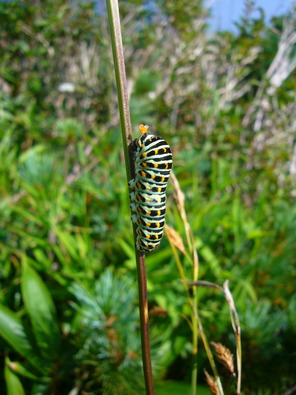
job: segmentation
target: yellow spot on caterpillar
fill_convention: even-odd
[[[150,190],[152,188],[150,187],[146,187],[146,190]]]
[[[157,155],[159,151],[160,150],[154,150],[154,154]]]
[[[152,174],[151,179],[155,179],[155,177],[157,176],[153,175]]]
[[[146,177],[146,173],[144,171],[140,171],[142,172],[140,173],[142,177]]]
[[[151,223],[146,223],[146,226],[150,227],[151,225]]]
[[[168,163],[166,163],[165,168],[168,169]]]
[[[156,227],[159,228],[160,227],[160,223],[156,223]]]
[[[159,236],[158,238],[158,235],[155,235],[155,239],[158,240]]]
[[[165,177],[162,177],[161,180],[161,182],[164,182],[165,181]]]
[[[151,237],[150,234],[147,234],[146,237],[148,239],[152,238]]]
[[[141,188],[141,183],[137,182],[139,183],[136,184],[138,188]]]
[[[142,153],[141,156],[143,158],[147,156],[147,153]]]
[[[147,213],[145,214],[150,215],[151,213],[151,211],[147,211]]]
[[[161,192],[162,189],[159,187],[158,190],[158,192]]]
[[[147,163],[143,162],[141,165],[144,167],[148,166],[147,165]]]
[[[166,153],[167,151],[167,149],[165,148],[163,148],[163,153]]]
[[[158,217],[159,216],[161,215],[161,211],[159,209],[157,212]]]
[[[158,168],[158,164],[155,163],[154,166],[154,168]]]

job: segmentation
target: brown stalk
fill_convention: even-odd
[[[129,148],[132,142],[132,129],[131,125],[127,85],[122,40],[118,0],[106,0],[112,47],[117,89],[120,115],[121,126],[127,177],[128,181],[133,178],[133,162],[129,152]],[[152,370],[150,349],[149,328],[146,269],[145,260],[145,255],[136,250],[136,258],[138,274],[139,302],[142,351],[143,368],[144,372],[146,391],[147,395],[154,395],[154,388]],[[135,227],[133,227],[134,237],[134,242],[136,242],[136,236]]]

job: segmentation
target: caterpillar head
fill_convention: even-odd
[[[140,133],[143,134],[147,133],[149,128],[149,127],[148,125],[140,124],[139,127]]]

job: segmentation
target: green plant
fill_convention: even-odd
[[[206,33],[205,7],[182,0],[176,4],[169,0],[145,8],[136,1],[120,1],[120,10],[133,126],[145,122],[169,142],[173,150],[175,173],[185,198],[186,213],[199,259],[199,280],[222,285],[228,278],[241,321],[243,337],[243,366],[242,389],[248,393],[264,392],[268,394],[291,391],[294,381],[295,320],[293,315],[295,274],[295,172],[294,115],[295,77],[293,44],[284,51],[293,23],[293,12],[268,21],[263,13],[250,13],[240,21],[238,31]],[[137,275],[130,219],[127,184],[117,181],[125,179],[117,103],[107,19],[104,13],[97,14],[89,2],[72,5],[49,1],[41,2],[0,2],[0,83],[0,303],[30,328],[31,320],[25,309],[20,288],[24,255],[31,268],[38,272],[49,291],[57,312],[57,321],[62,335],[64,388],[84,390],[92,385],[87,376],[89,366],[74,358],[84,346],[76,325],[81,305],[77,302],[77,319],[71,290],[74,282],[91,294],[92,286],[109,267],[117,277],[135,279]],[[180,383],[168,383],[168,392],[189,387],[192,357],[192,332],[187,320],[192,314],[169,241],[164,237],[159,250],[146,258],[152,357],[155,380],[178,379]],[[235,351],[235,338],[230,327],[228,306],[219,290],[197,286],[198,310],[206,337]],[[34,380],[14,372],[19,363],[30,373],[34,368],[1,337],[0,346],[0,387],[5,392],[4,376],[11,385],[30,393]],[[184,225],[173,199],[173,188],[169,183],[166,223],[181,235],[187,248]],[[205,383],[202,368],[211,369],[202,344],[200,344],[198,383]],[[187,279],[192,280],[192,262],[179,253]],[[91,373],[100,371],[99,361],[94,358]],[[218,364],[225,392],[231,391]],[[156,392],[166,388],[165,382],[156,382]],[[97,377],[93,384],[101,391],[103,381]],[[94,340],[96,330],[86,326],[89,336]],[[119,381],[121,370],[117,364],[116,374]],[[109,332],[101,330],[100,341]],[[289,54],[288,61],[280,54]],[[267,378],[266,373],[271,369],[273,373]]]
[[[77,301],[74,305],[77,312],[73,327],[81,345],[76,356],[77,366],[77,388],[81,387],[92,393],[97,393],[101,390],[103,394],[138,394],[143,388],[143,377],[141,373],[141,352],[140,339],[138,335],[138,316],[135,304],[136,298],[136,288],[134,283],[126,277],[120,278],[115,277],[111,270],[107,269],[101,275],[98,281],[87,288],[75,283],[70,287],[73,295]],[[88,375],[83,379],[83,371],[89,371]]]
[[[62,364],[61,343],[61,333],[58,324],[55,308],[48,289],[39,276],[29,265],[24,258],[23,263],[21,285],[26,311],[29,318],[29,322],[2,305],[0,312],[1,316],[0,333],[2,337],[17,354],[24,358],[24,363],[12,362],[7,357],[5,361],[6,367],[6,371],[5,375],[8,394],[14,394],[16,385],[18,393],[25,393],[21,381],[16,375],[20,375],[26,378],[33,380],[32,388],[32,392],[37,391],[45,392],[47,388],[55,389],[58,381],[58,377],[63,374],[60,370],[60,366],[66,366]]]

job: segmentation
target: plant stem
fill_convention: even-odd
[[[122,134],[127,177],[129,181],[131,178],[131,163],[128,150],[129,145],[132,143],[132,129],[130,117],[128,94],[126,76],[122,41],[120,21],[118,2],[118,0],[106,0],[111,40],[114,64],[118,98]]]
[[[197,287],[193,285],[193,295],[192,300],[194,308],[192,317],[193,333],[193,358],[192,381],[192,395],[196,395],[197,387],[198,362],[197,357],[198,359],[198,317],[199,319],[198,310],[198,302]],[[194,239],[191,230],[187,221],[186,213],[184,208],[186,222],[190,231],[190,239],[192,248],[191,251],[193,267],[193,281],[198,281],[198,256],[196,251],[194,247]]]
[[[148,308],[147,289],[146,285],[147,283],[146,272],[145,255],[137,251],[137,262],[138,280],[139,296],[140,316],[141,330],[142,352],[143,367],[144,371],[145,379],[146,393],[150,395],[154,395],[154,389],[152,369],[151,360],[150,348],[149,335],[149,321]]]
[[[193,362],[191,378],[191,385],[192,395],[196,395],[197,385],[197,379],[198,367],[197,363],[198,349],[198,337],[197,322],[196,318],[192,316],[192,343],[193,341],[192,348],[192,356]]]
[[[120,116],[127,178],[129,181],[133,176],[134,167],[129,152],[129,147],[132,142],[132,131],[129,106],[125,67],[124,61],[122,41],[118,0],[106,0],[107,6],[110,31],[117,88]],[[149,325],[146,272],[145,255],[136,250],[136,257],[138,276],[139,299],[140,321],[143,366],[146,390],[146,394],[150,395],[154,395],[154,389],[151,360],[149,333]],[[134,238],[134,242],[136,242],[136,236],[135,226],[133,226]]]
[[[241,391],[241,387],[242,365],[242,358],[241,335],[241,329],[240,324],[239,317],[237,313],[234,301],[228,285],[228,280],[223,284],[223,288],[226,300],[229,306],[230,312],[230,317],[232,325],[236,338],[236,342],[237,376],[238,374],[237,381],[237,390],[236,395],[240,395]]]
[[[215,381],[217,385],[219,393],[219,395],[224,395],[224,393],[221,381],[216,367],[214,358],[206,336],[200,319],[198,315],[197,317],[199,326],[199,330],[201,338],[203,342],[204,347],[215,378]]]

